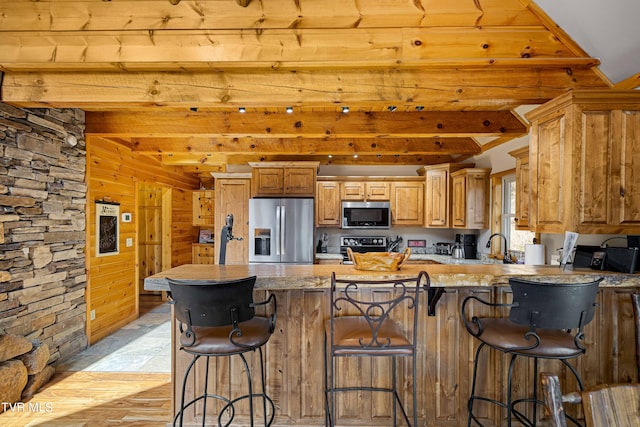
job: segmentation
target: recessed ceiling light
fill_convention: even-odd
[[[333,157],[332,154],[329,154],[328,157],[329,158],[331,159]]]
[[[239,113],[244,113],[246,112],[246,108],[244,107],[239,107],[238,109]]]
[[[424,108],[424,106],[418,105],[420,106],[416,106],[415,109],[418,111],[422,111]]]
[[[358,154],[354,154],[353,157],[354,158],[358,158]]]
[[[397,110],[397,107],[393,105],[392,105],[388,107],[388,110],[391,112],[393,112]]]
[[[343,106],[342,109],[342,113],[348,113],[350,111],[348,106]]]
[[[293,107],[289,107],[291,106],[287,107],[286,108],[286,112],[290,114],[293,113]]]

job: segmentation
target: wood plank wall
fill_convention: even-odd
[[[87,297],[88,336],[90,344],[98,341],[137,317],[138,312],[137,253],[136,222],[138,218],[137,209],[137,183],[153,183],[172,188],[171,265],[175,266],[190,262],[191,256],[191,243],[195,241],[195,231],[192,226],[191,209],[191,191],[200,185],[197,177],[187,175],[178,168],[163,166],[155,159],[137,154],[122,145],[107,141],[102,138],[87,136],[87,181],[88,185],[87,208],[87,251],[87,266],[89,273]],[[129,212],[133,214],[133,220],[127,224],[120,221],[120,253],[112,256],[96,257],[96,234],[95,201],[106,197],[120,204],[120,213]],[[134,244],[128,248],[125,244],[127,238],[133,239]],[[95,320],[90,320],[90,314],[95,309]]]

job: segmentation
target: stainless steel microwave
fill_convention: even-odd
[[[343,201],[341,210],[342,216],[342,228],[374,228],[381,229],[390,228],[391,220],[391,215],[390,202],[386,201],[378,202],[363,202]]]

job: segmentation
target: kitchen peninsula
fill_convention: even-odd
[[[586,329],[587,352],[577,365],[588,386],[604,383],[637,381],[635,358],[635,330],[630,294],[640,286],[640,276],[589,270],[575,271],[548,266],[510,265],[467,265],[407,264],[400,271],[388,273],[361,271],[349,265],[188,265],[173,268],[145,279],[145,290],[168,290],[167,277],[185,279],[225,279],[256,274],[256,300],[269,293],[275,293],[278,304],[277,328],[266,349],[268,391],[276,403],[275,426],[316,426],[324,424],[323,376],[323,324],[328,315],[328,293],[331,271],[342,277],[362,278],[369,277],[413,276],[423,269],[429,273],[432,287],[441,289],[434,316],[427,315],[427,293],[423,293],[421,301],[418,379],[418,410],[422,425],[439,426],[458,426],[466,422],[467,404],[472,368],[473,354],[477,343],[465,330],[459,315],[461,301],[471,293],[493,302],[508,302],[510,292],[507,279],[518,276],[542,275],[554,280],[577,279],[584,275],[604,277],[598,297],[599,306],[594,320]],[[389,425],[390,403],[386,396],[370,398],[346,395],[340,401],[341,419],[349,420],[350,425],[372,426]],[[342,377],[357,376],[373,383],[390,376],[378,372],[389,368],[383,361],[374,363],[356,358],[339,364],[338,371]],[[240,387],[241,367],[233,362],[212,362],[216,387],[221,394],[232,394]],[[483,382],[487,394],[502,398],[503,391],[499,378],[506,375],[506,358],[495,357],[482,362],[487,376],[496,380]],[[179,385],[189,358],[177,349],[175,327],[173,333],[172,379],[174,386],[174,396],[179,396]],[[532,376],[527,367],[518,365],[515,373],[521,385],[515,393],[528,389]],[[488,425],[496,425],[500,415],[497,409],[488,407],[481,415]],[[566,378],[557,363],[542,362],[542,370],[559,374],[562,381]],[[404,387],[405,398],[410,389],[410,383],[404,378],[410,368],[403,366],[399,381]],[[473,314],[503,316],[507,313],[484,310]]]

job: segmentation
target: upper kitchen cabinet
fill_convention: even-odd
[[[514,218],[516,230],[530,230],[529,218],[530,202],[530,179],[529,147],[526,146],[508,153],[516,159],[516,183],[515,218]]]
[[[314,197],[315,186],[317,170],[319,166],[319,162],[267,162],[253,163],[248,163],[252,168],[251,193],[253,197]]]
[[[316,185],[315,216],[316,214],[316,225],[320,227],[339,227],[341,223],[340,218],[340,185],[341,183],[337,181],[318,181]]]
[[[395,181],[391,182],[391,198],[390,202],[391,208],[393,226],[424,226],[424,183],[421,177],[415,179],[404,181]]]
[[[451,219],[453,228],[476,229],[489,229],[489,181],[490,169],[478,168],[467,168],[451,173],[452,187],[452,215]]]
[[[192,192],[193,226],[212,227],[214,223],[214,190],[196,190]]]
[[[425,177],[425,221],[424,226],[428,228],[450,228],[452,223],[451,218],[451,206],[452,188],[451,173],[464,168],[471,168],[475,166],[474,164],[458,164],[448,163],[439,165],[425,166],[417,171],[419,174]]]
[[[527,117],[531,123],[530,163],[531,173],[531,207],[529,219],[533,230],[537,232],[558,233],[569,231],[592,234],[640,234],[640,152],[637,148],[640,137],[640,91],[597,90],[569,92],[528,113]]]
[[[366,201],[390,201],[390,183],[382,181],[346,181],[341,183],[341,200]]]

